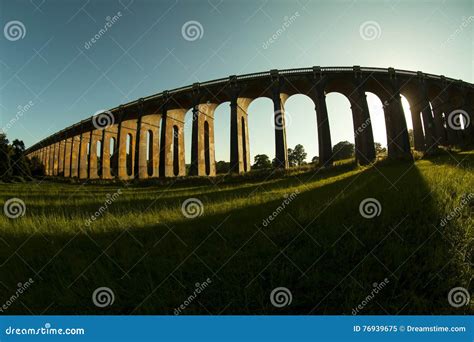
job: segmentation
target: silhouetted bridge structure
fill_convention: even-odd
[[[414,150],[430,152],[440,146],[462,145],[473,141],[474,129],[467,122],[474,114],[474,89],[473,84],[441,76],[412,71],[354,66],[350,67],[317,67],[283,70],[276,70],[230,77],[194,84],[143,98],[100,113],[51,135],[28,149],[26,154],[30,157],[36,156],[44,163],[47,175],[96,179],[110,179],[116,177],[120,179],[184,176],[186,171],[184,152],[184,129],[185,115],[191,108],[193,117],[192,128],[191,175],[212,176],[216,175],[214,139],[214,111],[219,104],[230,101],[230,167],[232,172],[240,173],[250,171],[250,156],[247,109],[252,101],[260,97],[272,99],[274,108],[275,158],[278,168],[288,168],[285,123],[285,101],[294,94],[305,94],[314,101],[319,151],[319,163],[330,166],[332,158],[332,146],[325,96],[332,92],[343,93],[350,101],[353,121],[356,159],[360,164],[368,164],[375,159],[374,141],[366,95],[368,91],[378,96],[383,104],[389,158],[411,158],[411,152],[408,131],[401,99],[401,94],[409,101],[414,134]]]

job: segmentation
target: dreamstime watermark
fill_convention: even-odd
[[[382,207],[380,202],[377,199],[373,198],[366,198],[360,202],[359,209],[361,216],[367,219],[371,219],[375,217],[380,215],[382,211]]]
[[[17,289],[14,294],[9,297],[6,301],[0,308],[0,312],[2,313],[7,310],[34,282],[35,281],[31,278],[24,283],[18,283],[17,285]]]
[[[367,295],[363,301],[354,308],[352,310],[352,315],[356,315],[367,306],[380,291],[385,287],[386,287],[389,282],[389,278],[385,278],[382,282],[373,284],[373,288],[369,295]]]
[[[85,225],[88,227],[95,221],[105,213],[113,202],[115,202],[122,193],[121,189],[118,189],[115,193],[106,195],[106,199],[103,205],[92,215],[85,221]]]
[[[359,33],[362,39],[368,41],[374,40],[380,38],[382,31],[381,27],[379,23],[375,21],[366,21],[360,25],[359,29]]]
[[[113,17],[107,16],[106,18],[106,22],[102,28],[88,41],[84,43],[84,48],[88,50],[92,47],[92,45],[96,43],[122,16],[122,14],[119,10]]]
[[[115,298],[114,292],[110,288],[106,287],[100,287],[96,289],[95,289],[92,295],[92,301],[94,305],[100,308],[102,308],[113,305]]]
[[[371,120],[369,116],[355,131],[354,133],[356,137],[357,136],[362,133],[365,129],[371,125]]]
[[[474,193],[467,193],[469,194],[465,195],[461,198],[460,204],[454,208],[454,210],[449,213],[448,214],[448,215],[441,220],[440,225],[441,227],[445,227],[448,223],[450,221],[459,216],[460,213],[465,206],[469,204],[469,203],[474,197]]]
[[[12,41],[16,41],[22,39],[26,36],[26,27],[21,21],[15,20],[7,23],[4,27],[4,35],[7,40]]]
[[[450,43],[469,26],[473,21],[474,23],[474,16],[470,16],[468,17],[463,17],[463,19],[461,23],[457,29],[452,33],[444,43],[443,45]]]
[[[109,111],[104,110],[100,110],[93,115],[92,120],[93,125],[96,129],[101,130],[106,129],[114,125],[115,121],[115,118],[113,113]]]
[[[179,305],[179,307],[174,309],[174,315],[178,315],[182,313],[198,296],[200,294],[213,282],[210,278],[207,278],[204,282],[195,284],[195,288],[193,294],[192,294],[186,298],[186,299],[183,303]]]
[[[285,194],[284,196],[285,198],[279,206],[273,211],[271,215],[270,215],[262,221],[262,226],[266,227],[285,209],[300,193],[300,192],[297,188],[295,191],[289,194]]]
[[[202,38],[204,33],[204,29],[201,23],[197,21],[193,20],[191,20],[183,24],[181,31],[183,38],[188,41],[195,41]]]
[[[283,307],[288,306],[292,303],[293,297],[291,292],[288,288],[284,287],[278,287],[274,289],[273,289],[271,293],[270,294],[270,301],[272,305],[278,308],[282,308]]]
[[[283,17],[284,21],[281,27],[277,29],[275,33],[268,38],[262,45],[263,49],[268,49],[268,47],[276,41],[296,20],[300,15],[298,11],[295,12],[295,13],[290,16],[287,16]]]
[[[81,328],[53,328],[50,323],[44,323],[44,327],[36,328],[18,328],[10,326],[5,329],[5,334],[8,335],[85,335],[85,329]]]
[[[447,123],[450,128],[454,130],[459,130],[466,129],[470,124],[470,117],[468,113],[464,110],[460,109],[456,109],[449,113],[447,119]]]
[[[277,130],[283,130],[286,128],[291,126],[292,118],[291,114],[288,111],[284,110],[276,110],[273,117],[271,117],[273,127]]]
[[[22,106],[23,105],[18,105],[17,108],[17,112],[14,118],[11,119],[1,130],[1,131],[5,133],[11,128],[12,128],[15,123],[28,111],[34,106],[34,102],[33,101],[29,101],[26,105]]]
[[[26,212],[26,206],[23,200],[22,200],[18,198],[11,198],[4,203],[4,213],[8,218],[15,219],[24,216]]]
[[[450,290],[448,294],[448,300],[449,304],[453,307],[458,308],[468,305],[470,302],[470,296],[469,292],[466,288],[462,287],[455,287]]]
[[[196,198],[188,198],[182,203],[181,210],[183,214],[186,218],[192,219],[201,216],[204,212],[204,206],[201,200],[200,200]]]

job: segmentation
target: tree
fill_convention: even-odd
[[[230,170],[230,163],[223,161],[218,161],[216,164],[216,173],[220,174],[224,173],[228,173]]]
[[[25,150],[25,146],[22,140],[15,139],[12,143],[11,148],[11,164],[13,175],[18,176],[31,176],[30,164],[24,154]]]
[[[31,176],[36,177],[44,176],[45,170],[44,166],[38,157],[34,156],[30,161],[29,159],[29,169],[31,173]]]
[[[378,154],[382,154],[386,152],[386,148],[384,147],[382,147],[381,143],[375,142],[374,145],[377,156]]]
[[[252,168],[257,169],[266,169],[271,167],[272,166],[271,162],[269,158],[266,154],[259,154],[254,157],[254,164],[252,167]]]
[[[342,141],[333,146],[333,151],[332,149],[333,155],[333,160],[339,160],[346,159],[354,157],[354,144],[351,143],[347,141]]]
[[[293,153],[293,149],[289,148],[287,150],[288,161],[289,167],[292,167],[296,165],[295,161],[292,157]],[[276,158],[273,163],[274,166],[276,166]]]
[[[4,133],[0,133],[0,179],[4,180],[8,180],[11,176],[12,175],[10,153],[10,149],[9,142]]]
[[[15,139],[10,145],[9,141],[4,133],[0,133],[0,180],[5,181],[18,180],[24,177],[29,178],[33,175],[36,176],[40,176],[44,175],[44,167],[39,159],[37,158],[28,159],[25,154],[25,145],[21,140]]]
[[[297,165],[298,166],[302,165],[307,156],[307,154],[304,149],[304,148],[301,144],[297,144],[293,150],[290,149],[289,148],[289,152],[291,150],[291,154],[289,153],[288,155],[290,165],[293,166]]]
[[[315,164],[318,164],[319,162],[319,156],[315,156],[313,157],[311,162]]]

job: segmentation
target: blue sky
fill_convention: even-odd
[[[317,65],[324,66],[350,66],[355,65],[397,68],[441,74],[473,83],[473,51],[474,1],[330,1],[180,0],[162,1],[140,0],[67,1],[51,0],[0,0],[0,24],[3,29],[0,38],[0,127],[4,128],[9,139],[20,138],[28,146],[61,129],[104,109],[164,90],[234,74]],[[317,154],[316,120],[312,102],[302,95],[289,98],[286,108],[289,116],[287,134],[289,148],[301,142],[307,151],[309,159]],[[269,99],[256,99],[249,108],[249,132],[251,157],[262,152],[274,157],[274,133],[272,127],[272,105]],[[342,140],[354,141],[349,102],[340,94],[330,94],[327,99],[333,144]],[[229,160],[229,106],[224,104],[217,108],[215,122],[216,160]],[[386,144],[381,104],[377,98],[369,94],[368,98],[376,141]],[[197,40],[186,40],[182,33],[183,24],[196,20],[203,28]],[[24,27],[23,35],[15,41],[5,28],[11,21],[19,21]],[[119,17],[104,34],[87,49],[85,45],[115,14]],[[359,31],[366,22],[375,22],[375,36],[368,39]],[[297,16],[272,44],[263,46],[291,16]],[[185,137],[187,163],[190,155],[190,118],[188,114]]]

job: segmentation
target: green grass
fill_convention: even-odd
[[[18,284],[32,278],[35,282],[3,313],[12,314],[172,314],[194,291],[195,285],[209,278],[213,281],[182,313],[187,314],[350,314],[372,291],[373,285],[387,278],[390,282],[359,313],[366,314],[457,314],[472,312],[473,304],[457,309],[449,305],[447,296],[450,289],[457,286],[467,287],[472,294],[471,280],[474,255],[472,203],[462,206],[458,214],[445,226],[440,225],[441,220],[460,206],[462,196],[474,190],[474,151],[441,155],[412,163],[379,163],[374,166],[362,167],[347,163],[325,170],[304,169],[271,176],[267,171],[239,177],[185,180],[174,182],[150,181],[138,184],[73,184],[50,182],[0,185],[1,203],[12,197],[20,198],[26,203],[26,215],[15,220],[0,215],[0,306],[14,294]],[[110,287],[116,295],[114,304],[105,308],[96,308],[91,299],[93,291],[100,286]],[[270,301],[271,290],[281,286],[290,289],[294,301],[284,308],[275,308]],[[186,218],[181,211],[182,202],[191,197],[199,198],[204,204],[203,215],[193,219]],[[377,199],[382,205],[381,215],[371,219],[361,217],[358,204],[368,197]],[[95,222],[88,226],[84,223],[119,188],[122,193]],[[298,195],[266,227],[261,223],[278,208],[288,195],[297,191]]]

